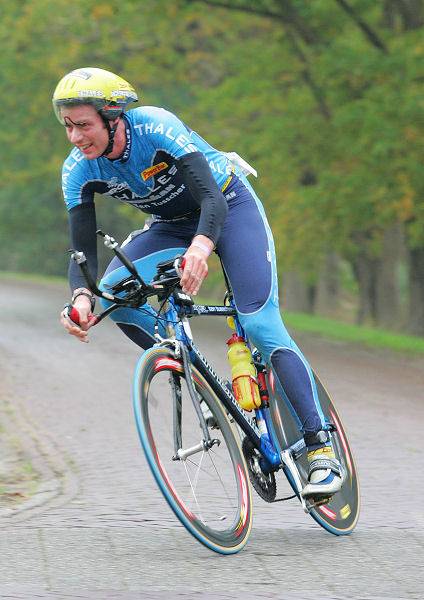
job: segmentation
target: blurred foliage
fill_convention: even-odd
[[[210,2],[183,0],[123,0],[119,3],[91,0],[17,0],[0,8],[1,74],[0,87],[4,117],[1,130],[0,249],[3,268],[59,274],[66,270],[67,222],[59,184],[61,164],[70,147],[51,110],[51,95],[58,80],[71,69],[91,65],[119,72],[141,92],[141,102],[168,107],[219,149],[236,151],[256,167],[261,177],[254,184],[266,207],[277,242],[278,259],[283,268],[300,270],[311,282],[316,277],[324,255],[332,249],[350,261],[364,245],[371,256],[380,256],[384,228],[396,222],[404,223],[409,247],[424,248],[424,215],[422,163],[423,149],[423,70],[422,1],[409,2],[416,12],[408,17],[401,10],[405,2],[354,0],[349,3],[381,44],[380,48],[343,8],[343,3],[324,0],[294,0],[285,3],[274,0]],[[140,227],[144,216],[108,198],[99,202],[99,223],[120,238],[126,231]],[[212,5],[227,4],[229,9]]]

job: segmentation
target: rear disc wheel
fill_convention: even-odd
[[[318,524],[334,535],[346,535],[352,532],[356,525],[360,510],[360,492],[356,466],[345,429],[338,413],[328,393],[315,373],[314,375],[320,402],[326,423],[330,430],[335,427],[331,434],[331,439],[336,458],[340,463],[344,472],[344,480],[341,490],[328,499],[324,497],[313,505],[309,513]],[[268,382],[268,387],[270,391],[270,402],[271,414],[276,435],[282,450],[296,443],[301,437],[298,426],[288,405],[279,394],[272,374]],[[309,465],[305,448],[296,463],[303,487],[308,483],[308,477]],[[295,493],[296,488],[287,470],[284,470]]]

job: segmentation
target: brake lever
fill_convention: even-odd
[[[80,321],[80,316],[78,311],[75,307],[70,304],[66,304],[65,307],[68,316],[70,320],[78,326],[81,326]],[[101,319],[99,315],[93,314],[89,316],[88,320],[90,327],[98,324]]]
[[[122,306],[115,303],[112,304],[102,312],[97,314],[93,314],[89,316],[89,321],[90,327],[96,325],[112,312],[113,312]],[[80,326],[79,317],[79,313],[75,307],[69,303],[65,304],[64,308],[67,312],[67,315],[71,321],[73,321],[76,325]]]
[[[186,261],[185,257],[181,256],[174,261],[174,268],[180,280],[183,275],[183,271],[185,267]]]

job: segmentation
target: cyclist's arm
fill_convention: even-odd
[[[86,202],[76,206],[69,211],[69,224],[71,247],[76,250],[84,252],[87,259],[87,263],[91,276],[95,282],[97,275],[98,264],[97,257],[96,218],[94,202]],[[69,269],[69,281],[72,293],[75,289],[82,288],[86,288],[86,282],[77,263],[73,260],[70,260]]]
[[[189,191],[194,203],[200,207],[201,213],[196,236],[205,236],[213,243],[211,250],[217,244],[228,209],[226,199],[217,183],[204,154],[207,148],[215,152],[213,148],[203,141],[204,151],[193,142],[190,129],[177,117],[172,112],[154,107],[142,107],[133,111],[136,121],[135,128],[143,128],[143,122],[149,123],[150,127],[145,129],[145,138],[151,145],[152,152],[163,151],[168,153],[178,161],[178,168],[185,186]]]
[[[96,280],[97,274],[96,218],[94,202],[86,202],[75,206],[69,210],[69,219],[70,237],[72,248],[79,251],[83,251],[86,256],[89,270],[94,280]],[[69,282],[74,299],[72,303],[79,315],[79,326],[72,322],[67,314],[66,308],[62,311],[60,319],[62,324],[69,334],[76,336],[83,342],[88,342],[87,331],[90,326],[90,317],[92,313],[92,304],[90,300],[91,292],[87,289],[85,280],[76,262],[71,259],[69,267]],[[77,294],[82,291],[84,294]]]
[[[167,152],[178,161],[178,168],[185,187],[190,193],[191,198],[194,204],[200,207],[200,217],[197,230],[192,243],[184,256],[186,260],[181,283],[184,291],[191,294],[196,294],[208,272],[207,259],[218,241],[225,218],[228,210],[226,200],[212,173],[204,154],[208,149],[215,150],[203,141],[204,150],[193,142],[191,130],[179,119],[168,111],[154,107],[144,107],[133,111],[133,115],[140,134],[145,136],[146,142],[150,143],[153,154],[159,151]]]
[[[208,272],[207,260],[218,240],[228,211],[227,203],[213,176],[210,168],[203,154],[199,152],[193,152],[179,159],[184,183],[189,190],[194,200],[200,207],[200,217],[196,233],[188,250],[185,255],[186,262],[181,283],[183,290],[188,293],[196,295],[202,283]]]
[[[222,192],[216,182],[206,159],[201,152],[192,152],[179,159],[184,183],[189,190],[195,202],[199,205],[201,212],[198,227],[196,232],[196,236],[205,236],[211,240],[215,246],[220,236],[222,226],[225,220],[228,210],[227,202]]]

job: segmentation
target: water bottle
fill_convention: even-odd
[[[256,375],[256,369],[253,362],[251,353],[243,338],[234,333],[227,342],[228,348],[228,359],[231,366],[233,391],[236,398],[241,407],[245,410],[250,411],[260,406],[261,402]]]

